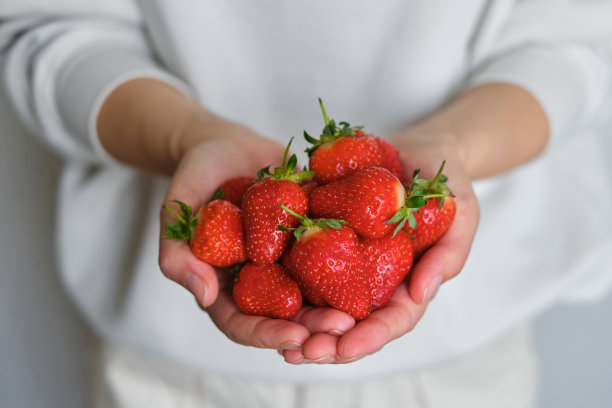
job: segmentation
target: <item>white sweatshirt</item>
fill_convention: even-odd
[[[0,1],[0,45],[3,83],[19,116],[35,135],[67,159],[60,187],[57,220],[57,254],[63,280],[74,301],[97,332],[107,340],[135,347],[204,372],[250,376],[290,381],[338,381],[409,370],[449,360],[483,346],[557,301],[589,301],[606,291],[612,280],[612,184],[607,179],[598,130],[610,108],[612,77],[612,1],[429,0],[425,1],[377,0],[288,2],[235,0],[113,1]],[[480,227],[467,265],[458,277],[444,285],[416,329],[368,358],[346,366],[290,366],[273,351],[244,347],[229,341],[197,306],[187,291],[163,277],[157,264],[158,212],[168,181],[151,178],[120,165],[104,152],[95,133],[96,114],[105,98],[118,84],[135,77],[159,77],[192,95],[212,111],[245,124],[283,143],[306,128],[314,134],[322,125],[315,97],[323,97],[333,117],[367,125],[367,130],[383,136],[435,110],[460,89],[488,82],[510,82],[526,88],[540,101],[548,116],[552,131],[550,146],[540,158],[500,177],[475,183],[482,213]]]

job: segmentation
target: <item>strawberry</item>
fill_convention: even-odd
[[[291,141],[290,141],[285,151],[282,166],[274,169],[271,174],[269,166],[257,172],[259,179],[252,186],[247,189],[243,198],[242,209],[244,213],[244,223],[246,238],[246,247],[249,260],[258,265],[264,265],[273,263],[280,257],[291,239],[291,232],[279,230],[276,226],[281,225],[286,228],[292,228],[300,225],[300,220],[279,207],[279,202],[301,215],[306,215],[308,211],[308,198],[298,183],[304,179],[312,177],[312,172],[305,171],[300,173],[294,174],[297,163],[297,157],[293,154],[287,162],[287,157]]]
[[[404,169],[400,159],[398,150],[390,143],[386,140],[379,137],[373,136],[381,152],[382,158],[381,167],[388,169],[395,176],[404,184],[408,181],[406,177]]]
[[[287,273],[283,266],[276,263],[263,266],[259,266],[249,262],[244,265],[240,271],[233,288],[233,297],[239,309],[246,314],[265,316],[273,318],[290,319],[296,315],[302,304],[302,297],[298,285]]]
[[[433,180],[420,179],[416,170],[413,184],[408,190],[421,192],[426,203],[417,210],[414,214],[414,223],[403,227],[414,239],[414,243],[415,259],[417,259],[439,239],[446,231],[452,222],[456,212],[456,204],[453,198],[451,190],[447,185],[448,178],[442,174],[445,163],[444,161]]]
[[[304,298],[311,304],[316,307],[324,307],[328,306],[328,305],[324,298],[312,288],[306,284],[301,275],[294,274],[290,272],[291,276],[294,278],[297,283]],[[290,255],[293,244],[296,241],[292,241],[287,248],[283,254],[281,258],[281,262],[285,267],[288,271],[292,271],[297,270],[297,265],[293,264]]]
[[[223,199],[232,203],[238,206],[241,206],[244,194],[249,187],[257,180],[255,177],[247,176],[238,176],[227,180],[217,189],[213,196],[213,200],[218,199]]]
[[[378,167],[372,167],[358,172],[349,176],[322,186],[315,190],[310,197],[310,210],[312,215],[316,217],[344,219],[361,236],[372,238],[381,238],[393,229],[393,225],[388,222],[404,205],[405,191],[400,181],[386,169]]]
[[[319,187],[319,184],[313,179],[308,179],[306,180],[300,184],[302,189],[307,196],[309,198],[312,193],[315,189]]]
[[[177,200],[173,200],[180,206],[183,215],[179,214],[167,206],[163,207],[177,217],[177,222],[167,223],[166,238],[188,240],[195,256],[201,260],[213,266],[224,267],[244,262],[247,258],[242,220],[242,210],[234,204],[224,200],[215,200],[201,207],[195,216],[191,207]]]
[[[328,119],[322,100],[318,98],[323,115],[325,126],[319,140],[304,132],[304,137],[312,146],[306,150],[309,156],[309,169],[315,172],[314,179],[322,185],[339,179],[365,168],[382,165],[382,156],[377,143],[374,139],[361,130],[361,127],[352,127],[346,122],[337,123],[332,119]]]
[[[296,239],[288,254],[286,263],[289,267],[290,274],[298,281],[302,282],[309,290],[324,299],[329,305],[350,315],[357,320],[362,320],[369,315],[371,307],[371,288],[372,274],[367,274],[364,269],[364,260],[358,237],[354,231],[343,221],[324,219],[312,220],[294,213],[297,218],[301,218],[302,225],[292,230]],[[286,211],[293,213],[288,208],[284,207]]]
[[[364,258],[366,272],[374,274],[372,285],[372,311],[384,307],[389,301],[398,285],[400,284],[411,269],[413,261],[413,244],[409,235],[403,231],[395,235],[391,234],[379,239],[365,238],[360,239]]]

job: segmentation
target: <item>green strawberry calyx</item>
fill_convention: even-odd
[[[287,159],[291,144],[294,138],[292,136],[285,150],[281,167],[277,167],[270,171],[270,166],[260,169],[257,174],[259,179],[288,180],[298,183],[314,176],[314,172],[308,171],[305,167],[302,172],[297,173],[295,172],[297,165],[297,156],[294,154]]]
[[[436,175],[432,180],[424,179],[420,177],[420,169],[415,170],[413,174],[413,179],[410,185],[406,189],[405,205],[399,209],[387,223],[392,224],[399,223],[394,232],[393,237],[404,227],[407,222],[411,229],[417,229],[417,222],[414,213],[418,211],[427,204],[428,200],[433,198],[437,199],[439,207],[442,208],[444,201],[447,197],[453,197],[451,190],[446,184],[448,178],[442,174],[446,161],[444,160]]]
[[[304,130],[304,137],[312,146],[306,149],[306,153],[310,156],[321,145],[332,142],[341,137],[350,136],[355,136],[355,129],[363,129],[363,126],[357,126],[351,127],[349,123],[342,121],[337,124],[334,119],[329,119],[326,112],[322,99],[318,97],[318,99],[323,116],[325,125],[319,139],[317,139],[310,135]]]
[[[171,201],[179,205],[182,214],[180,214],[168,206],[164,206],[163,208],[173,214],[178,221],[172,222],[166,222],[166,233],[164,238],[169,239],[186,240],[190,239],[197,224],[198,220],[194,215],[192,207],[178,200],[173,200]]]
[[[312,219],[298,214],[280,203],[278,204],[283,210],[300,219],[301,225],[296,228],[287,228],[279,224],[278,229],[282,231],[293,231],[294,236],[298,241],[304,232],[309,229],[317,228],[321,228],[328,232],[330,228],[337,230],[341,230],[343,225],[349,225],[347,221],[332,219]]]

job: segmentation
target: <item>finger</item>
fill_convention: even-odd
[[[417,304],[408,295],[406,284],[402,283],[396,291],[387,306],[372,313],[339,339],[337,347],[338,355],[337,363],[346,363],[355,361],[380,349],[389,342],[412,330],[423,315],[426,306]]]
[[[305,360],[301,350],[284,350],[283,349],[282,354],[286,362],[292,364],[301,364],[305,362]]]
[[[454,219],[446,233],[427,251],[423,255],[414,266],[409,279],[409,294],[416,303],[429,302],[435,295],[440,284],[456,276],[462,269],[467,259],[477,228],[479,216],[478,202],[471,191],[461,197],[457,196],[457,211]]]
[[[293,320],[294,321],[303,325],[312,333],[328,333],[334,335],[341,335],[355,326],[355,320],[351,316],[339,310],[328,307],[319,308],[309,307],[303,307]]]
[[[240,311],[229,293],[221,291],[216,301],[207,310],[212,320],[223,333],[234,342],[252,347],[291,350],[299,350],[310,336],[308,329],[301,324],[281,319],[273,319],[268,317],[247,315]]]
[[[302,353],[306,362],[318,364],[329,364],[335,362],[337,354],[337,345],[339,337],[325,333],[318,333],[313,335],[307,340],[302,349]]]

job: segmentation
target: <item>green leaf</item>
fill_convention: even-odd
[[[304,137],[306,141],[314,145],[315,145],[319,144],[319,140],[311,136],[304,130]]]
[[[402,207],[401,209],[397,211],[389,221],[387,221],[387,223],[392,224],[400,221],[406,217],[408,209],[406,207]]]
[[[294,171],[297,165],[297,157],[294,153],[290,158],[287,164],[287,168],[286,171],[288,174],[292,174]]]
[[[326,219],[325,222],[328,226],[336,230],[340,230],[342,229],[342,225],[339,220],[333,219]]]
[[[426,205],[428,203],[427,202],[424,198],[420,196],[415,196],[417,197],[410,197],[408,206],[411,208],[420,208]]]
[[[265,177],[271,175],[270,170],[270,165],[269,165],[264,168],[260,169],[257,173],[257,177],[260,179]]]
[[[192,215],[193,217],[193,212],[192,208],[188,205],[178,200],[171,200],[176,203],[180,206],[180,207],[183,214],[186,219],[191,219]]]
[[[410,228],[415,229],[417,228],[417,224],[416,219],[413,212],[411,212],[408,217],[408,223],[410,227]]]
[[[212,200],[223,199],[226,195],[225,191],[224,191],[220,188],[218,188],[215,192],[212,198]]]

